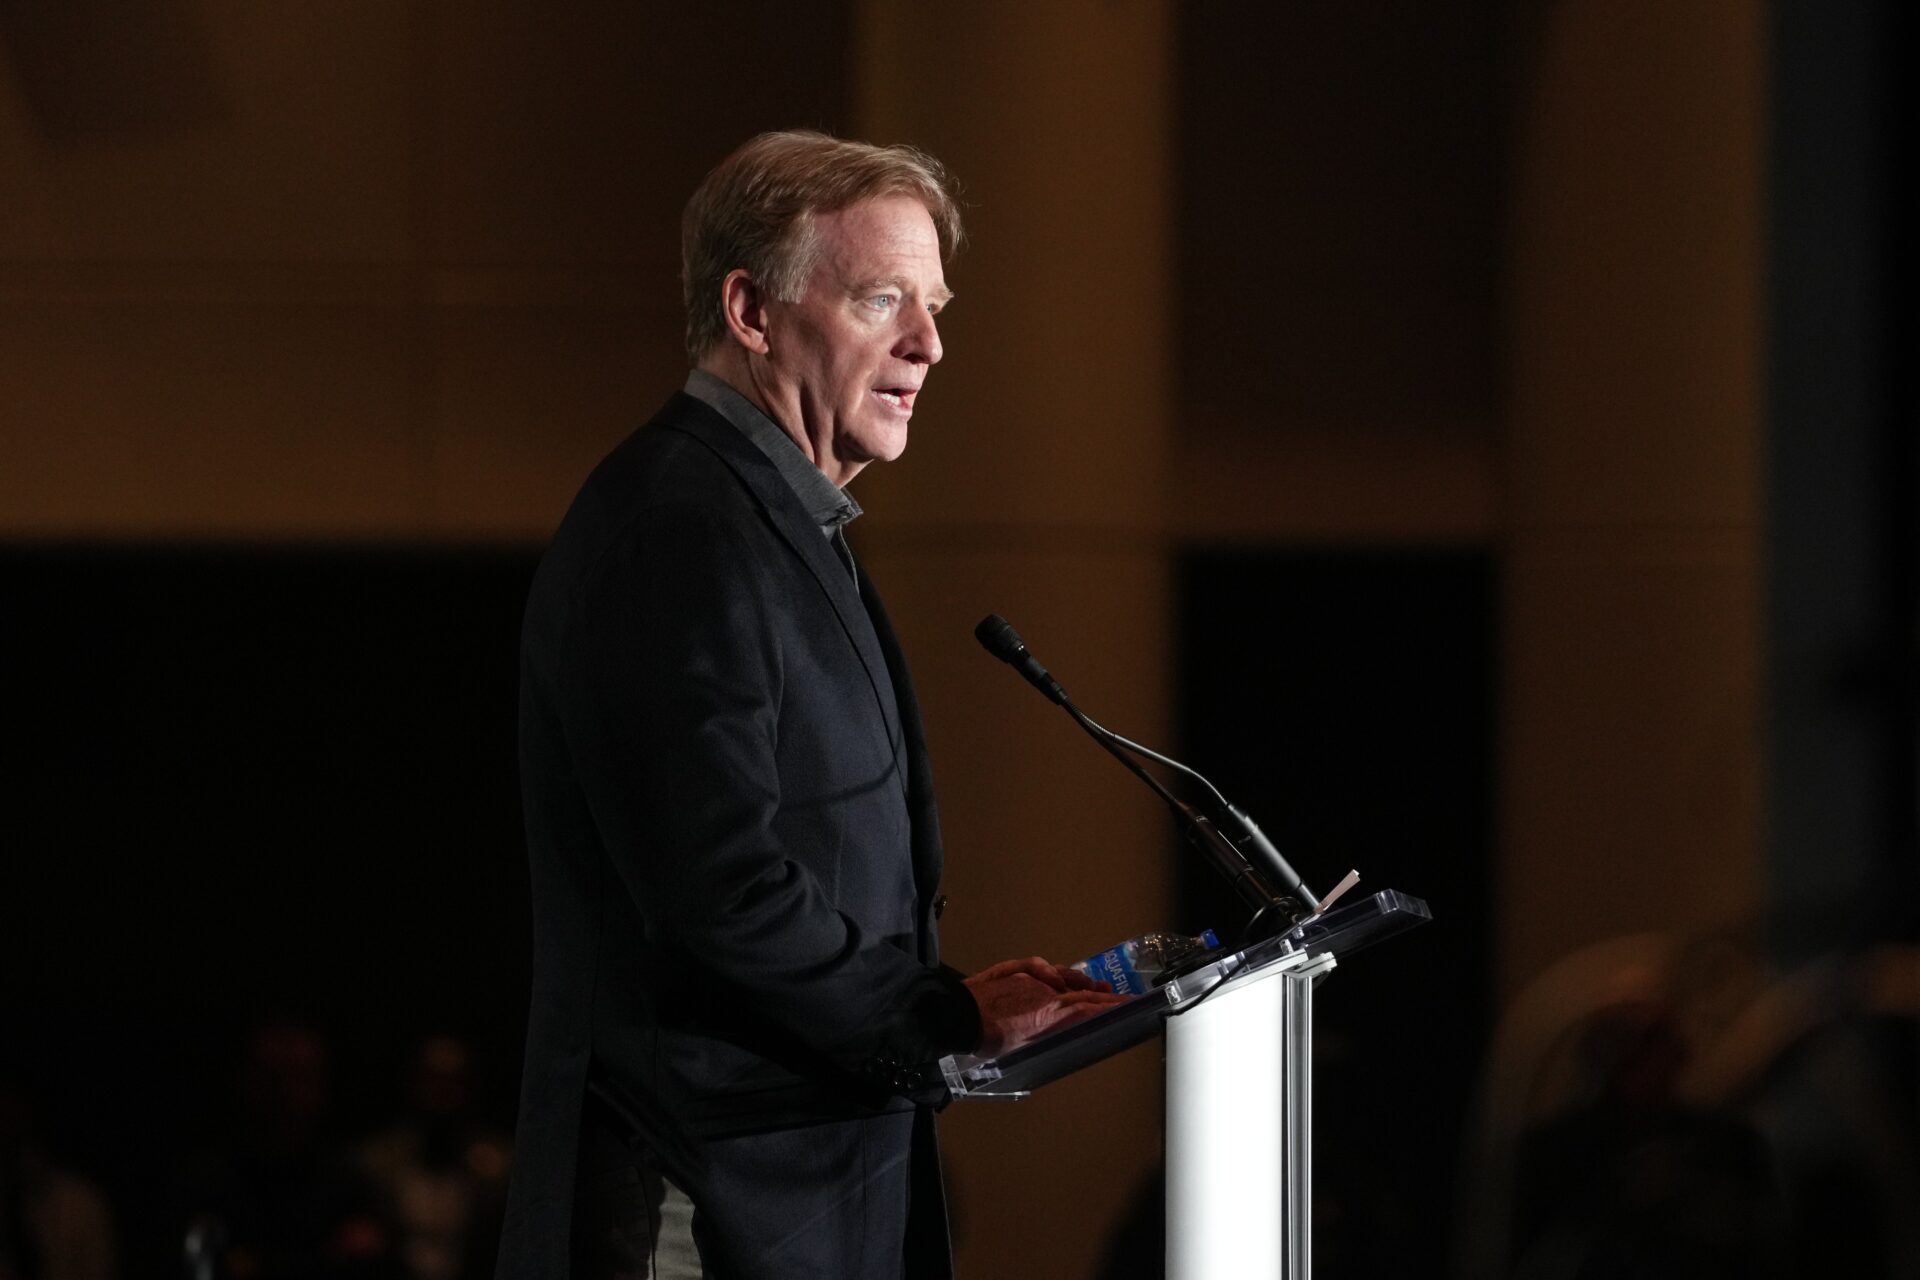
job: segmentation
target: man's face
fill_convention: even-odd
[[[927,372],[943,355],[934,318],[950,297],[944,281],[937,235],[930,215],[918,200],[904,195],[874,199],[816,218],[821,255],[799,303],[766,302],[767,353],[758,374],[769,412],[788,429],[805,435],[817,466],[836,484],[846,484],[867,462],[899,458],[906,445],[909,420]]]

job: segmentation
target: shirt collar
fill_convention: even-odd
[[[683,391],[713,408],[735,427],[768,458],[824,533],[829,536],[863,513],[861,507],[845,490],[833,484],[806,456],[797,444],[779,425],[731,385],[704,370],[691,370]]]

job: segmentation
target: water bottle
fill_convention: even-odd
[[[1189,958],[1218,948],[1220,943],[1213,930],[1209,929],[1194,937],[1164,933],[1151,933],[1131,939],[1080,961],[1072,967],[1096,981],[1109,983],[1116,994],[1139,995],[1157,987],[1168,973]]]

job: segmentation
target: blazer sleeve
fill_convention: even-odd
[[[820,882],[782,848],[773,824],[781,799],[775,751],[782,676],[780,599],[794,585],[777,580],[764,543],[711,512],[681,507],[654,510],[593,568],[574,594],[555,678],[569,752],[606,851],[652,931],[727,988],[745,1012],[870,1081],[911,1092],[913,1074],[900,1068],[974,1046],[980,1037],[978,1006],[954,973],[929,966],[862,929],[834,906]]]

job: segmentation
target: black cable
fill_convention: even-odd
[[[1212,996],[1225,984],[1249,971],[1250,966],[1243,965],[1231,973],[1223,973],[1197,996],[1177,1009],[1171,1010],[1167,1016],[1172,1017],[1182,1016],[1198,1006]]]
[[[1244,971],[1244,968],[1230,974],[1224,973],[1192,1000],[1179,1008],[1169,1012],[1168,1017],[1179,1017],[1197,1007],[1211,996],[1224,984]]]

